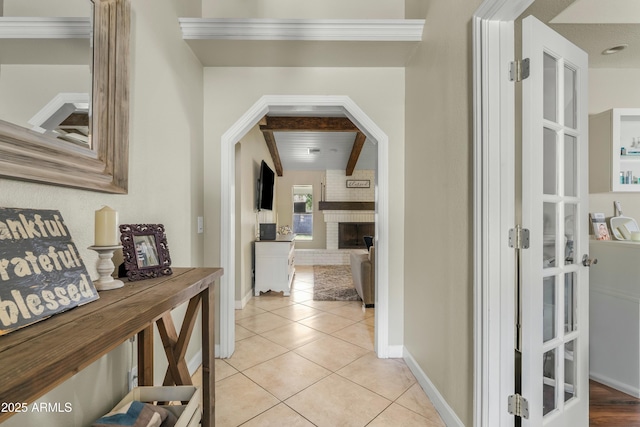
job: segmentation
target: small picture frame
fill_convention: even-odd
[[[591,216],[591,221],[592,225],[593,233],[597,241],[598,240],[611,240],[611,237],[604,213],[591,213],[590,218]]]
[[[348,179],[350,180],[346,180],[346,188],[370,188],[370,180],[366,180]]]
[[[121,224],[120,227],[124,264],[127,276],[130,281],[142,280],[172,274],[171,263],[164,226],[161,224]]]

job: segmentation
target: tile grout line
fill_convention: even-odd
[[[264,300],[260,302],[253,297],[249,302],[253,308],[263,312],[237,319],[236,325],[245,329],[254,335],[237,340],[239,342],[256,336],[286,350],[285,352],[240,370],[236,368],[228,362],[223,361],[236,372],[221,381],[239,373],[253,384],[274,398],[277,402],[273,405],[239,424],[244,425],[282,404],[298,416],[315,426],[312,421],[287,403],[287,401],[333,375],[346,381],[385,400],[389,403],[368,421],[364,422],[363,427],[369,425],[377,419],[395,403],[400,407],[430,423],[429,418],[397,402],[405,395],[418,383],[415,375],[411,374],[413,382],[403,389],[394,399],[390,399],[371,389],[345,376],[339,372],[375,352],[373,349],[362,346],[358,342],[363,342],[364,335],[362,331],[357,330],[344,337],[334,335],[350,328],[356,327],[370,330],[371,326],[366,322],[375,317],[375,314],[358,319],[332,312],[331,310],[346,310],[346,315],[353,305],[351,301],[346,302],[336,307],[320,304],[321,308],[313,305],[313,300],[296,301],[289,299],[286,304],[280,305],[283,301],[275,299],[283,297],[275,296],[273,300]],[[289,355],[290,353],[307,361],[313,365],[325,371],[321,377],[282,400],[267,389],[255,381],[246,374],[248,370],[273,361],[279,357]],[[326,367],[297,352],[303,347],[329,337],[366,351],[344,365],[334,369]],[[292,348],[287,347],[263,335],[292,325],[299,325],[311,329],[320,335]],[[269,313],[291,322],[265,331],[256,332],[237,322],[243,320]],[[301,322],[325,314],[348,320],[349,324],[329,332],[305,324]],[[296,310],[296,306],[309,308],[317,311],[316,313],[294,320],[274,311],[289,309]],[[313,286],[313,278],[300,281],[306,285],[311,285],[311,289],[303,288],[295,288],[296,280],[300,280],[297,273],[292,288],[292,295],[297,291],[312,294]],[[363,309],[363,316],[368,313]]]

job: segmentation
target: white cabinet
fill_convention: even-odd
[[[640,144],[640,108],[617,108],[590,116],[589,133],[589,143],[590,193],[615,192],[640,192]]]
[[[295,235],[278,236],[277,240],[265,241],[255,241],[255,296],[259,296],[261,292],[266,292],[270,290],[276,292],[283,291],[285,296],[289,296],[291,285],[295,272],[295,261],[294,257],[295,249]]]
[[[640,262],[640,243],[619,241],[599,241],[591,240],[589,253],[592,258],[598,258],[598,263],[590,266],[590,290],[589,294],[590,328],[590,378],[636,397],[640,397]]]

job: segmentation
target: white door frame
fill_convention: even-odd
[[[515,418],[507,413],[507,397],[514,392],[514,294],[515,261],[513,249],[508,248],[508,230],[515,226],[515,97],[514,84],[508,80],[509,62],[514,60],[514,21],[534,0],[485,0],[473,16],[474,143],[474,422],[474,426],[512,426]]]
[[[303,111],[334,110],[347,116],[367,137],[370,141],[378,145],[378,165],[376,177],[375,208],[376,240],[376,281],[375,304],[376,309],[375,322],[375,349],[379,358],[387,358],[391,356],[388,343],[389,329],[388,297],[389,271],[389,145],[388,136],[347,96],[266,95],[261,98],[230,128],[221,136],[221,262],[224,272],[220,284],[220,338],[219,357],[228,358],[233,354],[235,347],[235,179],[235,144],[239,141],[270,111],[274,109],[281,113],[287,109],[298,112]]]

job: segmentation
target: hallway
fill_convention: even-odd
[[[230,359],[216,359],[216,426],[221,427],[250,426],[386,426],[391,425],[444,427],[444,423],[402,359],[378,359],[373,351],[374,323],[374,309],[362,310],[360,302],[312,301],[313,267],[298,265],[290,298],[268,293],[252,299],[243,310],[236,310],[236,351]]]

